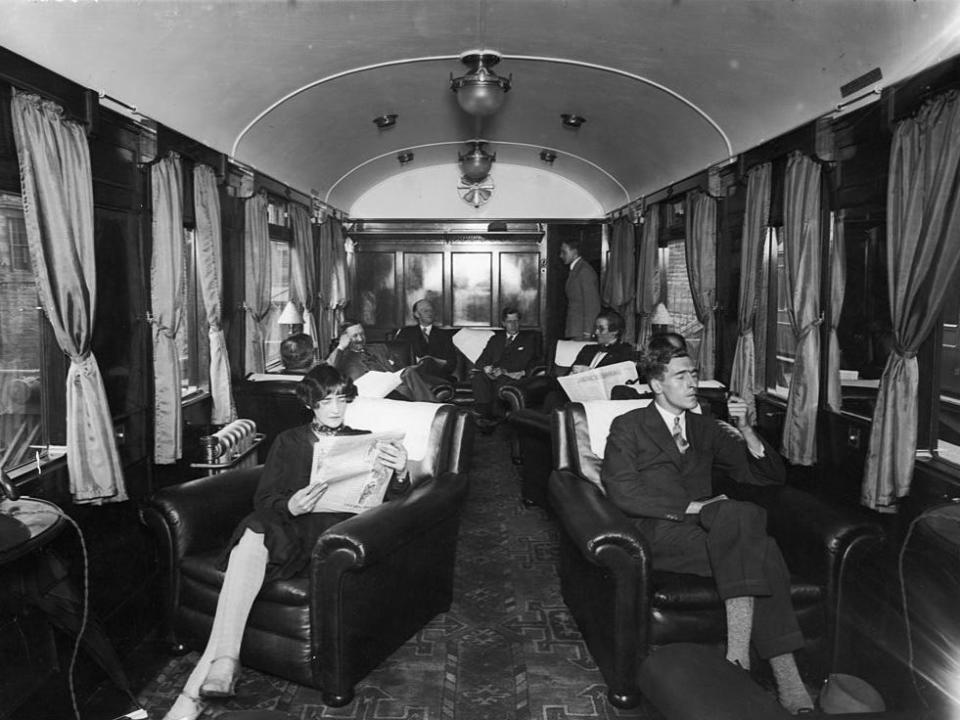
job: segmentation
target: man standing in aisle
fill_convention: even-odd
[[[568,339],[577,340],[587,340],[591,338],[595,319],[600,312],[601,304],[598,276],[592,266],[580,256],[580,241],[576,239],[568,239],[561,243],[560,256],[565,265],[569,265],[569,272],[565,287],[567,302],[567,310],[564,336]]]

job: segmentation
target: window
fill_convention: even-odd
[[[755,320],[757,326],[763,325],[762,331],[754,333],[758,336],[757,349],[766,348],[765,385],[767,392],[786,398],[790,387],[796,352],[796,339],[790,322],[790,300],[787,281],[782,227],[768,227],[764,242],[760,292],[760,309]]]
[[[180,327],[176,338],[181,372],[181,396],[185,398],[209,390],[209,344],[208,327],[205,310],[200,289],[195,230],[185,228],[183,253],[184,273],[184,285],[183,308]]]
[[[280,354],[280,344],[283,339],[279,319],[284,307],[290,296],[289,292],[291,272],[290,249],[290,242],[273,240],[270,242],[271,264],[270,293],[271,308],[266,323],[266,337],[265,364],[268,369],[276,369],[282,365]]]
[[[936,443],[937,454],[944,459],[960,465],[960,293],[953,293],[947,298],[943,314],[940,349],[940,377],[938,427],[938,435]]]
[[[689,281],[684,238],[670,240],[662,255],[666,272],[661,275],[665,277],[665,303],[671,315],[674,331],[682,334],[691,347],[691,354],[696,357],[696,349],[701,339],[703,327],[697,318]]]
[[[42,413],[41,397],[43,390],[42,374],[44,365],[42,356],[44,320],[40,310],[35,281],[26,247],[26,233],[20,196],[0,193],[0,301],[0,466],[7,471],[32,461],[36,447],[46,447],[47,439]]]

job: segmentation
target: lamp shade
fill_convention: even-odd
[[[666,307],[663,303],[658,303],[651,317],[651,325],[661,325],[668,326],[673,324],[672,317]]]
[[[282,325],[302,325],[304,322],[302,314],[296,304],[292,301],[288,301],[280,315],[278,323]]]

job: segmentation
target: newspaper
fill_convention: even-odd
[[[485,348],[490,338],[494,335],[494,331],[478,329],[462,329],[453,334],[453,343],[457,348],[470,362],[475,364]]]
[[[390,372],[372,371],[368,371],[354,381],[359,396],[363,397],[378,398],[384,398],[402,383],[401,371]]]
[[[391,469],[376,462],[378,444],[403,441],[404,432],[386,431],[356,435],[321,436],[316,441],[311,469],[310,484],[323,483],[327,485],[327,489],[313,507],[313,512],[343,512],[358,513],[381,504],[393,473]]]
[[[636,364],[630,361],[625,361],[607,366],[556,378],[572,402],[580,402],[610,399],[612,388],[617,385],[623,385],[630,381],[634,381],[638,379]]]

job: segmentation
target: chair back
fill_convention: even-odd
[[[555,468],[568,470],[602,489],[600,477],[605,443],[611,423],[616,417],[649,404],[651,399],[638,399],[629,401],[617,400],[571,403],[554,411],[551,424]]]
[[[467,461],[461,456],[464,451],[469,452],[468,443],[463,442],[467,423],[457,416],[463,413],[452,405],[422,402],[413,402],[376,398],[358,398],[348,406],[344,423],[353,428],[374,431],[402,430],[405,434],[403,442],[410,462],[411,480],[415,484],[450,469],[460,470]]]
[[[232,387],[238,416],[253,420],[256,424],[257,431],[264,434],[264,439],[258,450],[259,461],[263,462],[272,443],[280,432],[310,422],[313,413],[296,397],[296,391],[299,381],[283,380],[271,380],[257,381],[243,380]]]
[[[563,375],[567,373],[574,363],[574,361],[581,350],[588,345],[595,344],[594,340],[564,340],[562,339],[557,341],[552,361],[548,367],[548,371],[556,375]]]

